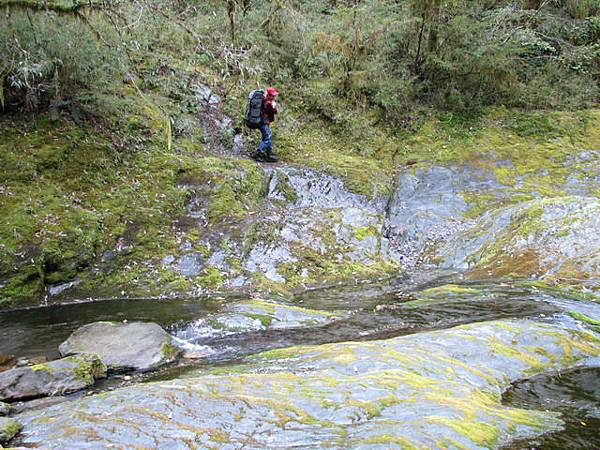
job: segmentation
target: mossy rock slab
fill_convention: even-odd
[[[511,439],[543,433],[560,427],[562,421],[553,413],[513,408],[501,405],[501,393],[512,381],[548,370],[565,368],[600,353],[599,340],[592,334],[572,328],[569,321],[545,325],[516,320],[483,323],[380,341],[343,343],[291,348],[268,352],[251,358],[247,370],[229,375],[213,375],[133,386],[19,416],[27,431],[20,443],[27,446],[42,445],[47,448],[120,447],[182,448],[186,445],[230,449],[242,447],[256,449],[290,447],[313,448],[497,448]]]
[[[106,367],[95,354],[83,354],[65,358],[47,363],[13,369],[0,373],[0,399],[11,402],[47,396],[61,395],[81,390],[94,384],[96,379],[106,376]]]
[[[252,300],[252,301],[236,303],[229,308],[231,312],[243,315],[249,317],[258,317],[266,328],[273,329],[282,329],[314,326],[323,325],[340,318],[338,314],[295,306],[259,300]]]
[[[597,200],[600,154],[596,151],[569,150],[557,149],[555,143],[555,148],[529,149],[530,154],[517,148],[502,148],[485,156],[466,160],[459,164],[453,163],[444,166],[427,164],[403,171],[397,179],[387,208],[386,229],[394,247],[407,258],[418,255],[437,242],[441,242],[472,227],[475,219],[486,213],[491,214],[505,206],[538,199],[549,199],[572,194]],[[458,250],[459,258],[462,253]]]
[[[400,252],[408,256],[417,255],[433,242],[450,236],[463,228],[470,207],[464,196],[465,193],[484,192],[499,198],[508,197],[506,187],[499,183],[494,174],[473,166],[431,166],[401,173],[396,183],[396,187],[390,199],[386,226]]]
[[[446,268],[468,269],[477,274],[500,276],[510,275],[518,277],[534,276],[539,277],[549,274],[570,279],[595,280],[600,283],[600,201],[595,198],[569,196],[529,201],[492,211],[482,216],[474,227],[467,231],[454,237],[435,251],[431,260]]]
[[[0,402],[0,416],[6,416],[10,414],[11,409],[10,405],[2,402]]]
[[[83,353],[96,353],[109,369],[117,371],[134,370],[151,370],[174,360],[180,352],[172,343],[172,337],[157,324],[140,322],[123,323],[113,322],[95,322],[84,326],[78,329],[64,342],[58,347],[62,356]]]
[[[374,199],[348,191],[340,179],[314,170],[285,167],[281,167],[270,171],[271,176],[268,197],[272,211],[268,214],[256,216],[248,231],[243,234],[245,251],[241,256],[243,269],[251,275],[258,274],[265,278],[267,282],[284,283],[291,286],[318,281],[323,278],[331,278],[358,271],[361,263],[369,266],[380,260],[388,261],[387,252],[388,242],[381,232],[383,227],[384,203],[381,199]]]
[[[5,443],[9,441],[16,435],[22,430],[22,424],[16,420],[12,419],[13,418],[0,417],[0,443]]]
[[[287,202],[296,207],[331,208],[371,208],[376,207],[377,202],[366,196],[350,192],[341,179],[332,176],[321,172],[305,168],[279,167],[270,171],[271,176],[269,186],[269,198]]]
[[[252,285],[267,289],[293,288],[304,284],[316,284],[324,280],[342,278],[351,278],[372,268],[371,272],[380,275],[382,266],[388,262],[388,269],[397,269],[387,252],[388,240],[383,234],[385,202],[349,192],[340,179],[317,171],[290,167],[279,167],[267,170],[270,176],[269,188],[264,201],[241,221],[229,221],[222,224],[218,233],[210,233],[201,237],[201,244],[213,254],[208,258],[209,264],[219,269],[218,284],[227,287],[237,287],[241,285]],[[198,282],[206,285],[208,280],[199,277]]]

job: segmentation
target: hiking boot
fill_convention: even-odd
[[[267,161],[266,156],[263,152],[259,151],[257,151],[251,155],[251,159],[252,158],[258,162],[265,162]]]
[[[278,162],[278,158],[274,153],[273,155],[272,150],[268,150],[265,158],[266,162]]]

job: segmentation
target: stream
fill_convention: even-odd
[[[565,424],[564,430],[543,435],[534,439],[515,441],[504,450],[533,450],[537,449],[552,450],[583,450],[600,448],[600,436],[598,432],[600,428],[600,366],[590,368],[578,368],[560,373],[543,374],[517,383],[504,394],[503,402],[512,406],[525,408],[546,409],[560,412]]]
[[[160,301],[154,300],[117,300],[59,305],[0,313],[0,353],[30,358],[43,357],[50,359],[58,358],[58,345],[77,328],[87,323],[100,320],[157,322],[185,346],[210,350],[207,357],[199,360],[182,358],[178,363],[154,372],[135,374],[127,383],[119,375],[110,377],[96,385],[94,391],[112,390],[126,384],[190,377],[214,367],[225,368],[241,363],[242,357],[268,350],[299,345],[383,339],[429,331],[445,329],[465,324],[510,318],[531,318],[542,322],[578,306],[576,301],[556,297],[533,288],[510,284],[465,282],[447,276],[422,283],[411,279],[396,279],[361,285],[348,285],[309,290],[297,294],[292,298],[274,298],[269,301],[339,314],[339,320],[321,325],[239,332],[221,335],[208,335],[197,332],[197,320],[219,313],[228,305],[245,299],[242,293]],[[516,441],[508,449],[527,449],[600,448],[600,441],[596,431],[600,423],[600,369],[587,368],[560,374],[541,375],[515,384],[504,394],[503,403],[527,409],[547,409],[562,413],[567,424],[564,430],[539,437],[534,441]],[[592,309],[597,315],[600,305],[580,305]],[[443,296],[436,294],[441,285]]]

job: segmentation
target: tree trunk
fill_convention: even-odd
[[[419,68],[420,62],[420,55],[422,46],[422,42],[425,24],[425,16],[423,15],[421,19],[421,25],[419,33],[417,52],[416,53],[414,65],[414,69],[415,73],[417,73]]]
[[[227,10],[229,18],[230,26],[230,31],[232,43],[235,47],[236,43],[236,22],[237,4],[236,0],[227,0]]]

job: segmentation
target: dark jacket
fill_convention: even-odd
[[[278,114],[278,109],[274,101],[274,100],[265,99],[261,115],[263,123],[268,125],[272,123],[275,118],[275,114]]]

